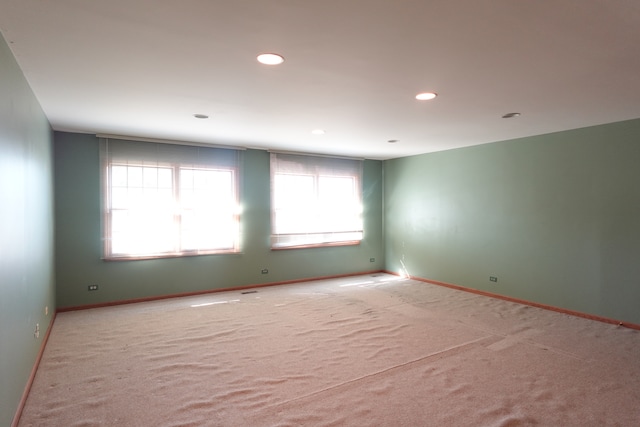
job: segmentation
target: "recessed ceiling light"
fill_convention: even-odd
[[[436,93],[432,92],[423,92],[425,93],[421,93],[417,94],[415,98],[418,100],[430,100],[436,98],[438,95]]]
[[[257,56],[257,60],[261,63],[267,65],[278,65],[283,63],[284,61],[284,57],[278,54],[272,53],[264,53]]]
[[[202,114],[195,114],[193,115],[195,118],[202,119],[208,119],[209,117],[208,115]]]
[[[513,113],[508,113],[503,115],[502,118],[511,118],[518,117],[522,114],[517,112],[511,112]]]
[[[311,131],[312,134],[317,135],[324,135],[325,133],[326,132],[322,129],[315,129]]]

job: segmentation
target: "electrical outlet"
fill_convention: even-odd
[[[88,288],[89,291],[97,291],[99,289],[98,285],[89,285]]]
[[[492,282],[496,282],[498,281],[497,277],[493,276],[490,276],[489,280]]]
[[[370,262],[372,263],[375,262],[375,258],[370,258]]]
[[[36,323],[34,335],[34,338],[39,338],[40,329],[39,328],[39,323]]]
[[[44,312],[45,316],[48,316],[48,306],[45,306]]]
[[[263,274],[268,274],[268,269],[264,268],[266,269],[262,269],[261,272]]]

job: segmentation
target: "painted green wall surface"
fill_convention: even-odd
[[[572,310],[640,324],[640,119],[623,122],[454,150],[385,161],[385,248],[387,269],[423,278],[445,282]],[[498,277],[498,282],[490,282],[490,276]]]
[[[52,133],[49,124],[4,39],[0,35],[0,425],[7,426],[11,424],[43,340],[55,311],[53,257],[53,236]],[[36,325],[39,324],[39,338],[34,337]]]
[[[100,196],[99,141],[94,135],[55,132],[55,138],[56,242],[57,300],[60,308],[166,295],[203,291],[292,280],[379,270],[384,267],[384,257],[382,223],[382,163],[378,161],[364,161],[364,204],[365,238],[358,246],[271,251],[269,247],[270,225],[269,152],[257,150],[242,151],[242,236],[241,254],[226,254],[179,258],[135,261],[102,261]],[[97,284],[100,290],[88,292],[87,286]],[[262,274],[261,269],[268,269],[268,274]]]

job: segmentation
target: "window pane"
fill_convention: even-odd
[[[234,192],[233,177],[232,173],[229,171],[217,171],[210,176],[211,190],[214,198],[220,201],[231,200]]]
[[[172,212],[174,211],[174,206],[173,193],[172,189],[159,188],[157,191],[158,202],[159,204],[158,208],[164,210]]]
[[[210,181],[211,183],[211,177],[210,179],[211,171],[194,170],[193,173],[193,185],[195,189],[211,189]]]
[[[328,203],[334,205],[338,205],[341,203],[352,203],[354,199],[355,188],[354,183],[354,179],[351,177],[333,177],[319,176],[319,196],[322,203]]]
[[[182,245],[183,250],[229,249],[234,247],[238,229],[237,220],[235,216],[236,203],[233,171],[227,170],[181,169],[181,191],[180,195],[181,207],[181,223]]]
[[[143,174],[142,167],[128,167],[128,174],[127,185],[130,187],[143,187]]]
[[[128,211],[124,210],[114,210],[112,213],[112,217],[111,228],[113,232],[123,232],[128,230],[129,226],[128,215]]]
[[[128,190],[128,195],[127,200],[128,208],[133,209],[144,209],[144,202],[142,198],[143,196],[143,189],[140,187],[130,187]]]
[[[104,195],[107,223],[104,228],[105,256],[114,258],[167,256],[180,256],[187,250],[190,254],[202,252],[236,251],[239,238],[239,227],[237,194],[238,152],[214,148],[198,148],[132,141],[112,141],[101,141],[103,159],[107,161],[102,168],[103,176],[106,191]],[[184,162],[198,167],[185,167],[178,162]]]
[[[172,170],[168,168],[133,166],[114,166],[112,168],[111,206],[113,210],[111,214],[111,243],[112,253],[117,254],[142,255],[166,252],[171,252],[175,250],[175,224],[173,213]],[[158,189],[160,180],[168,188]],[[112,185],[116,181],[119,185]]]
[[[129,206],[128,199],[128,188],[118,188],[114,187],[111,192],[111,209],[125,209]]]
[[[194,188],[194,171],[191,169],[184,169],[184,168],[180,170],[180,185],[182,189],[190,188]]]
[[[321,177],[319,179],[319,196],[321,208],[321,230],[326,231],[340,232],[357,230],[362,227],[360,223],[359,206],[357,197],[355,197],[355,183],[353,177]]]
[[[357,160],[323,158],[311,156],[281,154],[271,153],[272,192],[272,245],[276,247],[333,244],[339,242],[354,242],[362,239],[363,231],[361,196],[362,162]]]
[[[152,187],[157,189],[158,181],[158,168],[144,167],[143,170],[143,186],[146,188]]]
[[[180,192],[180,202],[182,209],[192,209],[195,207],[196,199],[195,192],[191,189],[186,189],[182,188]]]
[[[315,199],[314,184],[314,177],[306,175],[286,175],[280,174],[275,176],[274,183],[274,202],[276,208],[296,208],[313,204]]]
[[[173,251],[174,229],[174,225],[173,216],[160,213],[153,215],[149,215],[141,211],[130,211],[128,217],[125,217],[123,213],[119,214],[118,229],[113,231],[112,247],[114,253],[138,255],[143,255]]]
[[[118,187],[127,186],[127,167],[123,166],[113,166],[111,169],[111,186]]]

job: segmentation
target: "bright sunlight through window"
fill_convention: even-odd
[[[363,238],[362,203],[362,161],[358,160],[271,153],[272,224],[272,245],[274,249],[295,247],[354,244],[358,244]]]
[[[228,150],[139,142],[110,140],[103,143],[103,175],[105,215],[105,259],[131,259],[182,256],[238,251],[239,231],[239,216],[237,182],[237,152]]]

